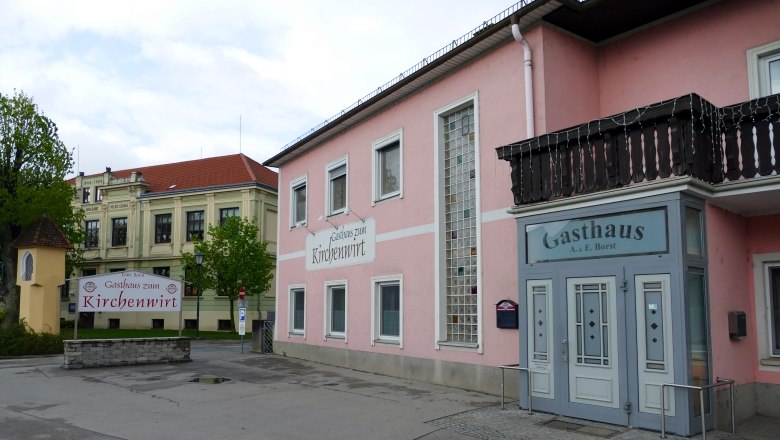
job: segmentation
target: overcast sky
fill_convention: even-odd
[[[329,118],[426,57],[515,3],[511,0],[245,0],[66,1],[0,0],[0,93],[11,96],[16,88],[32,97],[41,110],[58,125],[60,137],[72,151],[77,164],[73,172],[100,173],[108,166],[116,170],[241,152],[261,162],[322,121]]]

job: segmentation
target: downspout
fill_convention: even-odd
[[[525,93],[526,102],[525,105],[526,114],[527,136],[528,139],[535,137],[534,116],[533,82],[532,73],[532,55],[530,46],[528,42],[523,36],[520,30],[517,17],[513,15],[511,18],[511,26],[513,37],[523,48]]]

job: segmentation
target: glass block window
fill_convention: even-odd
[[[474,344],[478,343],[478,274],[477,267],[476,176],[474,112],[472,105],[443,117],[444,163],[444,186],[443,190],[445,213],[445,228],[444,235],[446,258],[445,276],[446,308],[446,337],[448,342]]]

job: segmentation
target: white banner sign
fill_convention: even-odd
[[[179,311],[181,307],[182,282],[166,277],[135,271],[125,271],[80,278],[78,282],[78,299],[77,306],[79,312],[102,312],[106,311],[119,312]]]
[[[331,228],[318,231],[315,235],[309,234],[306,241],[306,267],[308,271],[360,264],[373,261],[375,256],[376,232],[374,218],[368,218],[364,221],[360,221],[344,224],[336,228]]]

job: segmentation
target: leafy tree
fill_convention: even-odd
[[[258,240],[258,228],[254,222],[242,217],[233,216],[226,218],[224,224],[213,224],[209,226],[207,240],[195,242],[195,252],[203,252],[203,261],[200,274],[203,288],[210,288],[215,290],[217,294],[227,296],[230,301],[231,328],[235,328],[234,302],[238,297],[239,288],[243,287],[247,296],[259,294],[266,291],[270,288],[274,270],[273,260],[266,249],[268,243]],[[185,253],[182,257],[184,267],[192,268],[196,266],[194,254]]]
[[[3,323],[5,328],[15,325],[19,318],[19,292],[16,285],[17,263],[17,253],[12,244],[22,230],[43,215],[48,215],[63,231],[74,244],[83,241],[83,211],[75,211],[71,203],[75,195],[74,190],[64,179],[74,166],[72,156],[58,136],[56,124],[39,111],[33,100],[19,91],[12,96],[0,95],[0,257],[3,273],[2,284],[0,292],[5,298],[7,316]],[[66,270],[70,270],[81,261],[81,251],[74,248],[67,253]]]

